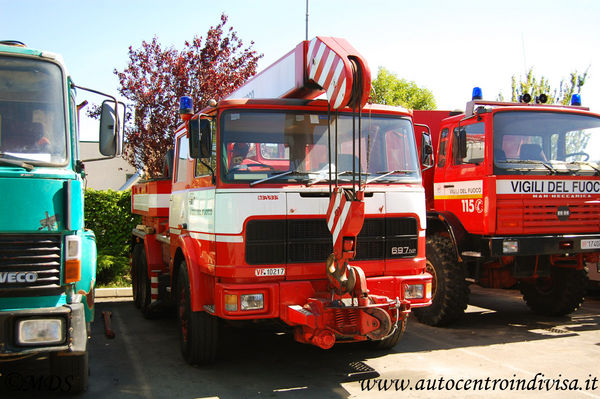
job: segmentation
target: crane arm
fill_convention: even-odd
[[[344,39],[338,38],[317,36],[310,41],[304,41],[299,44],[291,51],[251,79],[226,98],[288,98],[313,99],[325,93],[334,110],[348,106],[352,107],[365,106],[370,93],[371,81],[370,71],[365,59]]]

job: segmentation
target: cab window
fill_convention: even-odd
[[[471,164],[478,164],[483,163],[485,151],[485,124],[482,122],[461,126],[461,130],[466,132],[466,157],[460,157],[459,150],[459,133],[458,128],[454,128],[453,147],[453,153],[454,165]]]
[[[440,167],[444,167],[446,162],[446,154],[448,138],[449,130],[448,128],[444,128],[442,131],[440,136],[440,140],[438,152],[438,157],[437,166]]]
[[[177,154],[178,154],[176,162],[176,182],[180,182],[185,180],[187,176],[189,144],[187,136],[181,136],[177,141]]]

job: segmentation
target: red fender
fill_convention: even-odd
[[[143,241],[145,250],[148,270],[147,271],[148,278],[150,278],[150,271],[155,270],[163,270],[165,267],[162,261],[162,251],[161,244],[156,239],[156,234],[146,234]]]
[[[207,264],[202,256],[200,242],[186,234],[178,235],[178,246],[182,251],[187,265],[188,273],[188,277],[190,284],[191,305],[192,311],[200,311],[204,310],[204,305],[209,305],[214,304],[214,265]]]

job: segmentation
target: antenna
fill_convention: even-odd
[[[308,40],[308,30],[309,12],[309,0],[306,0],[306,23],[305,40]]]

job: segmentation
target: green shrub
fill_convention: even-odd
[[[95,232],[98,251],[97,286],[125,286],[130,285],[131,281],[129,274],[129,256],[131,231],[141,220],[140,216],[131,214],[131,191],[118,192],[111,190],[100,190],[86,189],[85,194],[85,226]]]
[[[100,253],[99,251],[97,266],[97,286],[110,286],[123,287],[131,285],[129,257],[112,255],[108,253]]]

